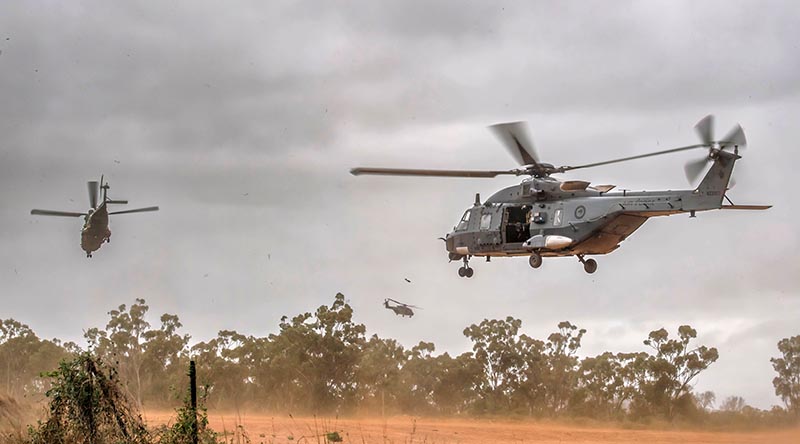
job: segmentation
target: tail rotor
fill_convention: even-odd
[[[106,182],[103,181],[103,176],[101,176],[100,188],[103,190],[103,200],[108,204],[128,204],[128,200],[122,200],[112,199],[108,198],[107,193],[111,186]],[[113,214],[115,213],[110,213]]]
[[[101,175],[100,184],[100,190],[102,190],[102,198],[105,203],[108,199],[107,198],[107,190],[111,187],[106,183],[104,181],[104,175]]]
[[[747,142],[742,127],[737,124],[722,140],[715,140],[714,135],[714,115],[708,115],[695,124],[695,130],[702,142],[702,145],[708,147],[709,150],[708,155],[703,158],[687,162],[684,168],[687,179],[691,184],[695,184],[709,165],[716,159],[719,152],[728,149],[732,149],[732,153],[738,155],[739,148],[744,148]]]

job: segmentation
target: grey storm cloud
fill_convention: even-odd
[[[795,2],[572,1],[568,2],[417,1],[399,2],[61,2],[0,2],[0,287],[3,297],[0,318],[15,317],[45,336],[79,340],[83,329],[104,324],[108,309],[145,296],[153,313],[176,312],[196,341],[226,328],[259,335],[273,331],[281,315],[311,310],[342,290],[370,332],[397,338],[407,346],[421,340],[435,342],[441,351],[460,352],[470,348],[462,328],[488,317],[517,316],[528,334],[543,338],[565,318],[590,330],[584,340],[585,354],[640,349],[649,330],[692,322],[704,343],[719,346],[723,357],[697,386],[766,407],[779,401],[772,395],[770,358],[780,337],[799,334],[800,313],[797,211],[791,186],[800,154],[791,148],[797,139],[800,6]],[[437,237],[449,231],[477,191],[485,196],[518,180],[355,178],[347,170],[358,165],[446,168],[516,168],[485,126],[501,121],[530,120],[539,155],[548,163],[575,164],[694,143],[693,124],[707,113],[717,113],[719,134],[740,121],[751,143],[736,170],[738,184],[729,194],[739,203],[773,203],[776,207],[762,214],[707,213],[695,219],[673,217],[650,220],[615,253],[599,258],[599,273],[588,277],[570,259],[551,260],[534,273],[522,259],[475,264],[476,278],[459,280]],[[81,211],[87,203],[85,182],[103,175],[112,183],[111,196],[130,199],[133,206],[161,205],[161,212],[112,218],[113,241],[87,262],[78,246],[79,221],[29,216],[31,207]],[[565,176],[632,189],[686,187],[681,168],[689,154],[599,168]],[[401,322],[379,306],[386,296],[426,308],[410,322]],[[747,383],[736,371],[746,369]]]

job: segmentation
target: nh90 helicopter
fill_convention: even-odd
[[[702,143],[634,156],[575,166],[556,166],[540,161],[522,122],[503,123],[490,126],[522,167],[506,171],[406,169],[359,167],[351,170],[352,175],[380,175],[491,178],[501,175],[530,176],[517,185],[500,190],[482,203],[478,194],[473,206],[466,211],[454,229],[443,238],[451,261],[462,261],[458,276],[470,278],[475,274],[468,261],[473,257],[487,257],[528,256],[530,267],[540,268],[544,257],[576,256],[587,273],[595,273],[598,262],[585,256],[607,254],[617,249],[621,243],[651,217],[688,213],[694,218],[696,212],[717,209],[766,210],[771,205],[735,205],[726,195],[735,162],[740,159],[739,150],[745,147],[746,141],[742,128],[737,124],[722,140],[715,140],[713,133],[713,116],[709,115],[700,120],[695,127]],[[563,181],[556,179],[553,174],[700,148],[709,150],[705,157],[687,163],[685,169],[688,180],[694,184],[710,163],[710,167],[696,189],[672,191],[611,192],[615,185],[600,185],[590,186],[590,182],[577,180]]]
[[[103,175],[100,181],[88,181],[89,202],[91,208],[84,213],[34,209],[30,211],[32,215],[72,217],[84,217],[84,223],[81,233],[81,247],[86,253],[87,257],[92,257],[92,253],[97,250],[106,242],[110,242],[111,232],[109,228],[109,215],[114,215],[156,211],[160,208],[156,206],[122,211],[109,212],[107,205],[112,204],[128,204],[127,200],[113,200],[108,198],[107,192],[110,187],[108,183],[103,182]],[[99,190],[102,190],[102,199],[98,206]]]
[[[412,308],[421,309],[421,308],[416,306],[407,304],[397,301],[393,299],[388,298],[384,300],[384,306],[385,308],[393,311],[396,315],[404,317],[413,317],[414,315]]]

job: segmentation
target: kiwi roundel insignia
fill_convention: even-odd
[[[585,215],[586,211],[585,207],[581,205],[582,206],[578,206],[575,210],[575,217],[578,219],[582,219]]]

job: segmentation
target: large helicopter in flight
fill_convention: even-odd
[[[109,212],[107,205],[112,204],[127,204],[128,200],[113,200],[108,198],[107,192],[110,187],[108,183],[104,183],[104,179],[102,175],[100,181],[88,181],[88,187],[90,207],[86,212],[70,212],[35,209],[31,210],[32,215],[71,217],[84,217],[84,223],[81,233],[81,247],[86,253],[87,257],[92,257],[92,253],[97,250],[106,242],[110,242],[111,232],[109,228],[109,215],[114,215],[158,211],[157,206],[128,210]],[[99,190],[102,190],[102,198],[98,205]]]
[[[487,262],[493,257],[528,256],[530,267],[540,268],[544,257],[576,256],[588,274],[597,271],[597,261],[585,256],[607,254],[617,249],[621,243],[651,217],[688,213],[694,218],[696,212],[716,209],[767,210],[771,205],[735,205],[726,195],[735,162],[740,159],[739,150],[745,147],[746,139],[741,126],[737,125],[722,139],[714,139],[714,118],[710,114],[694,125],[701,143],[651,153],[574,166],[556,166],[540,161],[523,122],[502,123],[490,126],[522,167],[510,170],[459,170],[411,169],[359,167],[351,170],[352,175],[433,176],[442,177],[491,178],[501,175],[530,176],[518,184],[498,191],[483,203],[477,194],[472,208],[467,209],[454,229],[443,238],[450,260],[463,262],[457,273],[462,277],[473,277],[474,271],[468,263],[472,257],[486,257]],[[695,149],[707,149],[707,155],[686,164],[685,171],[690,183],[696,183],[703,171],[708,170],[695,189],[669,191],[613,192],[614,185],[592,185],[587,181],[576,180],[560,181],[553,174]]]
[[[412,305],[403,303],[387,297],[384,301],[384,306],[385,308],[393,311],[396,315],[404,317],[413,317],[414,313],[412,309],[420,309],[422,308]]]

